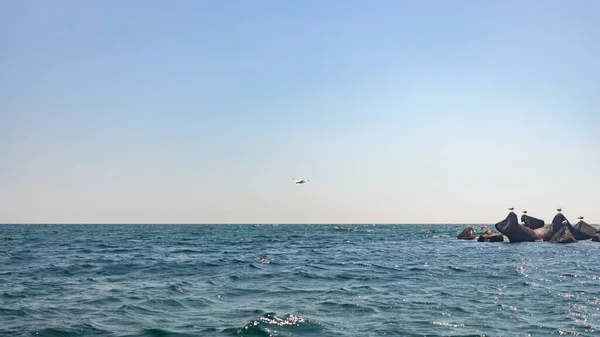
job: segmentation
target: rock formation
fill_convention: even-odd
[[[459,234],[457,238],[459,239],[466,240],[471,240],[475,239],[475,233],[473,228],[471,227],[467,227]]]
[[[598,233],[598,229],[586,223],[585,221],[581,220],[574,226],[573,227],[577,230],[579,235],[586,238],[581,239],[577,237],[578,235],[575,235],[576,239],[580,240],[584,240],[592,238]]]
[[[552,221],[552,230],[553,234],[557,233],[562,227],[565,220],[570,226],[570,224],[566,218],[563,214],[559,212],[559,213],[556,214]]]
[[[553,229],[553,233],[555,234],[559,231],[564,224],[569,230],[573,236],[576,240],[587,240],[591,239],[597,230],[595,232],[595,228],[582,221],[578,223],[580,228],[583,228],[585,232],[582,231],[571,224],[562,213],[558,213],[554,218],[552,223]]]
[[[544,220],[535,218],[524,214],[521,217],[521,221],[523,222],[525,227],[532,229],[536,229],[544,227],[545,223]]]
[[[533,230],[522,225],[518,223],[518,219],[516,214],[511,211],[506,218],[506,219],[496,224],[495,225],[496,229],[504,235],[507,236],[510,242],[528,242],[533,241],[540,240],[540,237]]]
[[[561,228],[555,233],[549,241],[549,242],[556,243],[573,243],[577,242],[576,238],[574,237],[569,228],[566,224],[563,224]]]
[[[552,237],[554,233],[552,224],[549,224],[545,226],[534,230],[535,234],[538,236],[540,240],[545,241],[549,241]]]
[[[492,230],[488,230],[480,236],[478,237],[477,241],[480,242],[502,242],[504,241],[504,237],[501,233],[495,232],[490,231]]]
[[[580,216],[580,220],[574,227],[560,211],[554,217],[551,223],[546,226],[543,220],[528,216],[526,213],[522,215],[521,220],[525,225],[519,224],[517,216],[512,210],[505,219],[495,224],[495,228],[500,232],[494,232],[488,230],[478,237],[476,241],[483,242],[500,242],[504,241],[513,242],[521,242],[546,241],[556,243],[570,243],[582,240],[591,240],[596,242],[600,242],[600,230],[584,222]],[[471,240],[476,238],[475,233],[472,227],[467,227],[459,234],[458,239]]]

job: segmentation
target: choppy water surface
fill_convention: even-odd
[[[440,225],[0,225],[0,334],[8,336],[382,336],[534,336],[561,335],[600,336],[600,243],[583,242],[567,245],[544,243],[481,243],[454,239],[464,226]]]

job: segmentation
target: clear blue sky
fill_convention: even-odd
[[[0,1],[0,222],[330,223],[368,223],[495,222],[503,219],[510,205],[550,220],[559,205],[573,223],[580,214],[593,223],[600,223],[600,1],[593,1],[203,1],[7,1]],[[308,185],[294,185],[294,177],[311,179]]]

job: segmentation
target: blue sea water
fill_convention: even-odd
[[[565,245],[546,243],[485,243],[457,240],[456,235],[465,227],[454,225],[0,225],[0,335],[5,336],[481,336],[540,336],[557,335],[600,336],[600,243],[586,242]]]

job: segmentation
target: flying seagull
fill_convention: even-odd
[[[294,178],[296,184],[303,184],[308,182],[309,181],[308,179],[304,180],[306,179],[296,179]]]
[[[577,219],[582,220],[585,218],[582,216],[578,216]]]
[[[526,214],[527,214],[527,210],[524,210],[523,213]]]
[[[511,207],[507,209],[511,211],[514,210],[514,207]]]
[[[561,212],[562,210],[562,208],[560,207],[556,209],[558,210],[556,211]]]

